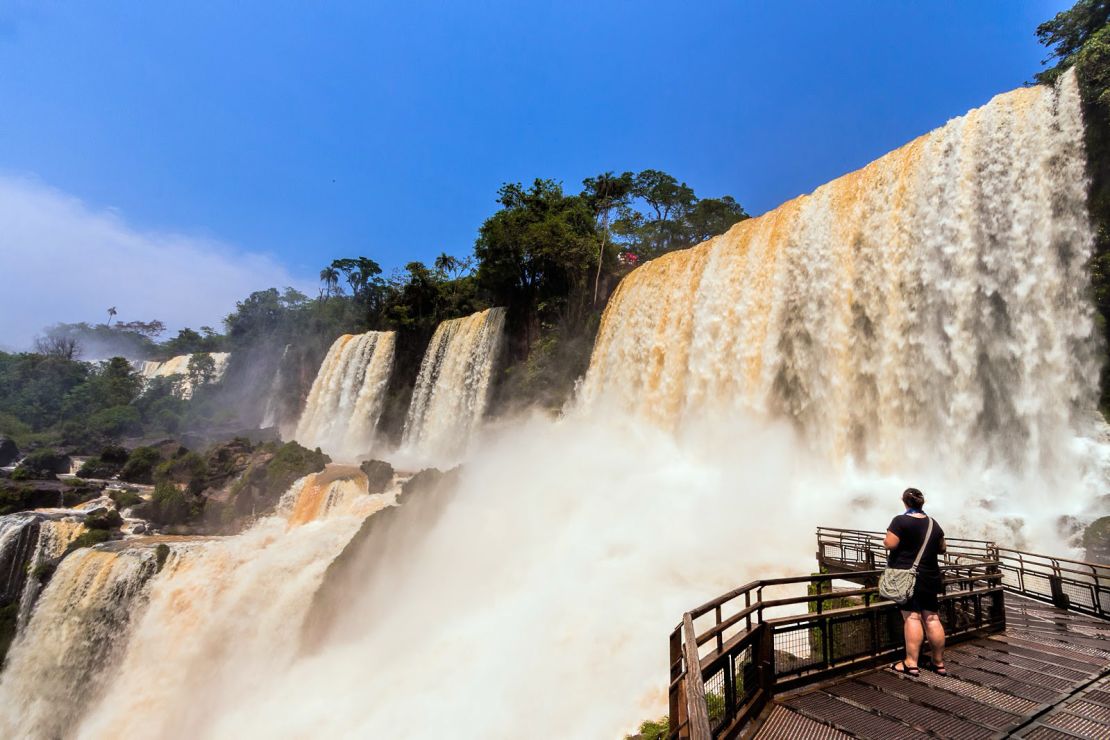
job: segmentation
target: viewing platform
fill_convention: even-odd
[[[886,559],[881,532],[819,528],[817,558],[821,574],[755,581],[689,611],[671,635],[670,734],[672,738],[751,738],[784,740],[802,738],[1040,738],[1110,737],[1110,567],[1017,551],[986,541],[951,539],[942,563],[946,590],[939,604],[950,647],[945,652],[946,677],[928,670],[925,654],[920,677],[902,676],[887,667],[903,655],[902,619],[896,605],[879,597],[876,584]]]

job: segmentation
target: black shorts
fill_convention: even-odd
[[[939,611],[938,596],[942,585],[939,577],[921,574],[920,573],[916,580],[913,594],[908,602],[900,606],[901,611],[919,612],[926,611],[935,612]]]

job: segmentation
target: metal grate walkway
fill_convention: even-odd
[[[1010,594],[1006,598],[1006,632],[961,643],[946,651],[947,678],[923,669],[920,678],[910,678],[886,669],[869,671],[779,697],[754,736],[759,740],[794,740],[798,738],[871,738],[879,740],[898,738],[955,738],[972,740],[1008,737],[1053,740],[1060,738],[1110,738],[1110,623]]]

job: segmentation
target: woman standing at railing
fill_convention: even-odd
[[[938,614],[938,596],[944,588],[938,562],[938,555],[946,552],[943,528],[923,512],[924,496],[917,488],[907,488],[901,496],[907,511],[892,520],[885,535],[884,545],[889,551],[887,567],[906,571],[916,564],[917,574],[912,597],[900,607],[904,618],[905,658],[892,665],[893,670],[912,676],[919,676],[919,658],[924,639],[928,639],[931,649],[931,669],[941,675],[948,675],[944,665],[945,632]]]

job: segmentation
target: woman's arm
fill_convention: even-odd
[[[947,551],[947,546],[945,538],[942,536],[939,544],[939,548],[938,552],[941,554],[945,554]]]
[[[891,531],[887,529],[884,540],[884,547],[889,550],[896,548],[899,544],[900,540],[899,536],[895,534]]]

